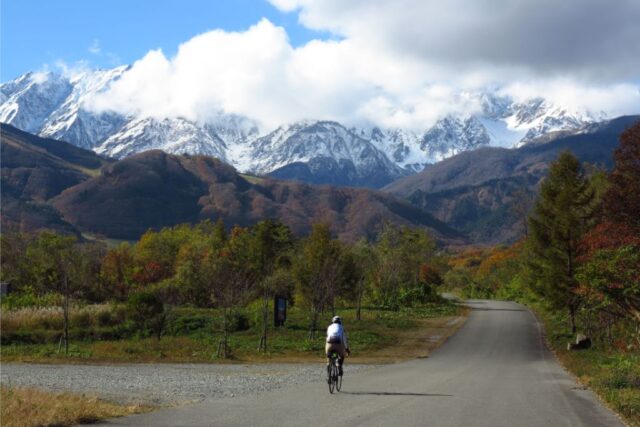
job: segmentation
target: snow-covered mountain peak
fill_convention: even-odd
[[[0,122],[9,123],[28,132],[36,133],[40,131],[42,124],[72,90],[72,85],[63,77],[51,72],[44,73],[28,73],[12,81],[0,85],[0,91],[4,96],[3,102],[0,106]]]
[[[63,140],[110,156],[121,157],[155,148],[174,153],[206,154],[221,158],[242,171],[266,174],[293,165],[306,165],[298,168],[296,177],[311,174],[317,178],[323,168],[347,178],[339,182],[350,182],[351,177],[360,185],[367,185],[366,177],[374,177],[377,183],[408,173],[421,170],[425,165],[466,150],[485,145],[512,147],[528,143],[549,132],[580,132],[590,124],[607,118],[605,114],[578,110],[554,104],[542,97],[516,101],[496,88],[474,92],[461,92],[456,96],[464,101],[464,111],[450,113],[420,130],[381,127],[373,123],[364,126],[348,128],[335,121],[305,120],[284,124],[275,129],[262,129],[258,122],[247,117],[219,111],[202,123],[182,118],[134,117],[112,111],[100,111],[93,108],[93,101],[129,70],[128,66],[104,70],[85,70],[71,74],[29,73],[0,85],[0,121],[39,135]]]
[[[116,134],[106,139],[95,151],[108,156],[120,158],[143,151],[155,149],[160,149],[167,152],[179,154],[201,154],[214,156],[226,161],[224,142],[214,134],[209,133],[204,129],[196,124],[183,118],[169,119],[142,118],[130,121]]]

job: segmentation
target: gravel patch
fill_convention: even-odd
[[[62,391],[91,394],[120,403],[142,403],[157,406],[171,406],[219,398],[261,393],[267,391],[298,384],[326,381],[326,372],[323,364],[261,364],[257,365],[191,364],[150,364],[80,365],[15,364],[1,364],[0,377],[1,385],[31,387],[53,391]],[[345,376],[360,371],[375,368],[371,365],[353,365],[345,363]]]

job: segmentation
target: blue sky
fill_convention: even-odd
[[[91,98],[91,108],[147,117],[182,117],[205,121],[218,111],[242,115],[271,126],[303,119],[325,119],[353,123],[374,123],[385,127],[423,129],[448,113],[471,114],[482,107],[464,95],[494,88],[520,102],[542,95],[551,103],[573,111],[604,111],[612,116],[640,112],[640,25],[640,0],[563,0],[560,7],[557,0],[57,0],[0,0],[1,24],[0,81],[6,82],[28,71],[55,70],[60,61],[69,67],[69,75],[87,68],[109,68],[123,64],[136,64],[106,91]]]
[[[172,56],[180,43],[187,41],[195,35],[216,28],[232,31],[244,30],[265,17],[275,24],[286,28],[291,44],[298,46],[313,38],[323,38],[323,34],[299,26],[296,13],[283,13],[264,0],[93,0],[1,0],[1,24],[0,81],[10,80],[28,71],[40,70],[47,64],[52,67],[60,60],[70,64],[80,61],[88,61],[88,65],[96,67],[111,67],[122,64],[129,64],[142,57],[151,49],[161,48],[167,56]]]

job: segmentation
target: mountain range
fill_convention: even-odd
[[[150,228],[155,229],[184,222],[223,218],[227,224],[249,225],[265,218],[278,218],[299,234],[305,234],[313,223],[325,221],[340,238],[352,241],[361,237],[373,238],[384,221],[428,229],[442,242],[449,244],[481,243],[488,244],[512,242],[526,233],[526,217],[551,162],[564,150],[571,150],[580,160],[608,169],[612,168],[612,154],[623,131],[640,121],[640,116],[627,116],[589,126],[580,135],[546,134],[544,138],[518,148],[483,147],[458,154],[425,168],[422,172],[396,180],[381,191],[305,183],[241,174],[225,162],[210,156],[172,155],[159,150],[151,150],[118,160],[104,157],[64,142],[42,138],[3,124],[0,128],[2,152],[2,229],[36,230],[46,228],[77,234],[83,233],[123,239],[134,239]]]
[[[46,228],[71,233],[120,239],[136,239],[148,229],[156,229],[181,223],[222,218],[227,225],[249,225],[266,218],[277,218],[299,235],[307,233],[313,223],[326,223],[339,238],[352,241],[362,237],[373,237],[386,221],[402,225],[425,228],[442,241],[464,241],[462,235],[419,208],[390,194],[368,189],[319,186],[239,174],[233,167],[213,157],[169,154],[159,150],[151,150],[118,160],[110,159],[61,141],[41,138],[2,123],[0,130],[2,165],[2,226],[4,230],[13,229],[32,231]]]
[[[487,244],[513,242],[526,233],[526,220],[542,180],[546,176],[550,163],[555,160],[562,151],[569,150],[582,162],[608,170],[613,167],[613,153],[619,142],[619,136],[626,129],[640,122],[640,115],[622,117],[589,126],[579,134],[567,135],[563,133],[549,134],[538,140],[515,149],[485,147],[462,153],[425,168],[422,172],[398,180],[383,188],[384,191],[409,200],[417,207],[421,208],[465,235],[473,242]]]
[[[519,102],[503,94],[498,90],[461,94],[477,107],[475,113],[462,112],[449,114],[422,129],[389,129],[371,124],[356,126],[330,121],[308,120],[284,124],[275,129],[266,129],[251,118],[220,112],[204,123],[177,117],[158,118],[125,115],[114,111],[96,111],[90,102],[98,94],[104,93],[130,69],[126,66],[105,70],[88,70],[68,75],[50,72],[28,73],[0,86],[0,121],[39,136],[61,140],[106,156],[121,159],[147,150],[158,149],[168,153],[214,156],[231,165],[241,172],[316,183],[379,188],[395,180],[420,171],[427,165],[462,152],[485,146],[511,147],[525,145],[550,132],[583,132],[593,123],[603,120],[607,115],[602,112],[578,111],[559,105],[555,105],[541,97]]]

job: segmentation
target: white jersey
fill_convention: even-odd
[[[344,344],[345,349],[349,349],[346,333],[342,325],[338,323],[332,323],[327,329],[327,338],[326,343],[340,343]]]

